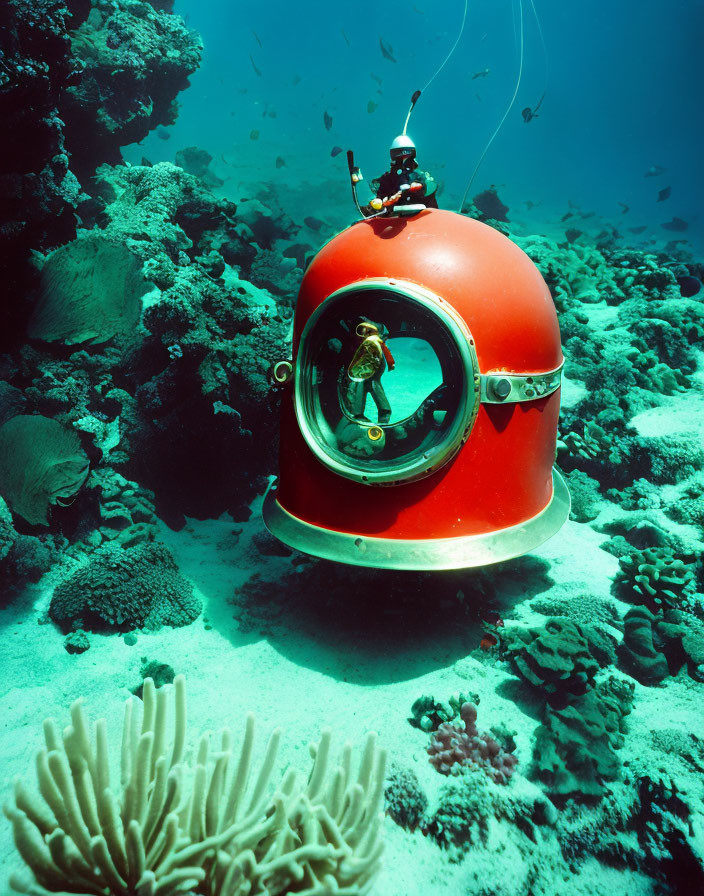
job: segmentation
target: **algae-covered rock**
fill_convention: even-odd
[[[141,262],[124,246],[112,243],[100,235],[89,234],[55,251],[46,262],[42,270],[39,298],[28,327],[28,336],[48,342],[62,342],[68,345],[80,343],[103,343],[120,336],[134,336],[141,310],[141,297],[147,289],[141,273]]]
[[[11,419],[0,428],[0,493],[13,511],[31,524],[48,525],[49,510],[52,505],[70,503],[84,483],[89,471],[89,463],[75,432],[61,425],[58,421],[38,415],[21,415]]]

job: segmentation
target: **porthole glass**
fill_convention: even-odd
[[[478,402],[476,357],[467,328],[442,301],[411,284],[387,286],[367,282],[349,287],[328,298],[311,317],[301,337],[296,367],[296,413],[305,439],[321,461],[341,475],[373,485],[419,479],[441,466],[456,452],[472,425]]]

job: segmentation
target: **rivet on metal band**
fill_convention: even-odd
[[[554,392],[560,387],[564,362],[557,369],[543,373],[523,374],[510,373],[505,371],[491,371],[481,375],[480,384],[480,399],[481,403],[498,404],[531,401],[544,397]]]

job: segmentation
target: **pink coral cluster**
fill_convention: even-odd
[[[465,727],[465,731],[450,722],[442,723],[432,736],[428,749],[431,764],[440,772],[447,775],[451,773],[454,766],[473,764],[481,767],[494,782],[503,784],[508,783],[518,759],[514,754],[506,752],[495,738],[488,734],[478,732],[476,727],[477,709],[475,704],[467,702],[460,707],[460,715]]]

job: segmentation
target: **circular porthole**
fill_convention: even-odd
[[[301,337],[295,370],[295,406],[298,422],[307,444],[321,462],[341,476],[371,485],[395,484],[429,476],[454,456],[471,429],[479,405],[479,372],[473,341],[465,324],[444,300],[411,282],[368,280],[350,285],[329,296],[310,318]]]

